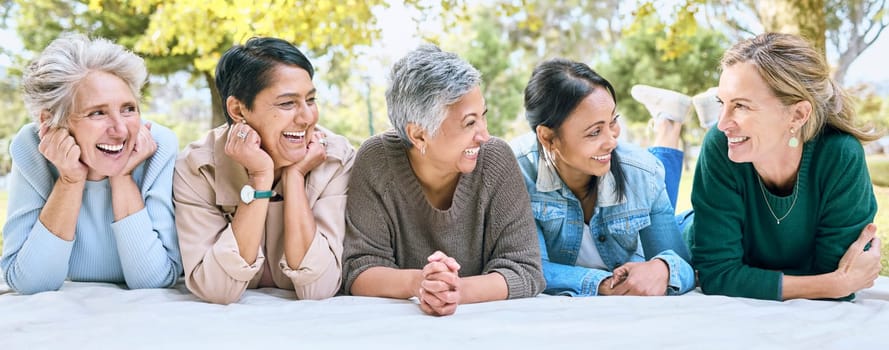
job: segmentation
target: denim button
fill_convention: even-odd
[[[607,239],[605,235],[601,235],[599,236],[598,237],[598,241],[601,242],[605,242]]]

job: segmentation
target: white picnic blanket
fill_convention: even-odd
[[[295,301],[293,293],[274,289],[248,290],[239,303],[223,306],[198,301],[181,283],[172,289],[127,290],[113,284],[66,282],[60,291],[25,296],[14,293],[0,280],[0,349],[327,349],[331,348],[372,349],[674,349],[889,349],[889,277],[880,277],[873,288],[860,292],[854,302],[796,300],[780,302],[703,295],[696,291],[680,297],[602,297],[576,298],[548,296],[461,306],[453,317],[424,316],[413,301],[360,297],[337,297],[321,301]]]

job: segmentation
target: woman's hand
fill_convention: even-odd
[[[850,245],[838,264],[838,269],[834,272],[842,283],[838,287],[842,288],[835,297],[840,298],[846,296],[862,289],[872,287],[881,269],[881,241],[876,235],[876,225],[870,223],[862,231],[858,239]],[[870,243],[869,249],[865,251],[865,247]]]
[[[323,132],[315,131],[312,136],[312,138],[308,141],[306,154],[304,158],[298,162],[288,167],[287,172],[297,171],[303,177],[321,164],[326,160],[326,136]]]
[[[40,141],[38,148],[39,152],[56,167],[59,172],[59,180],[68,184],[83,182],[87,179],[88,167],[80,161],[81,150],[74,138],[66,128],[49,128],[48,124],[42,122],[38,134]]]
[[[662,260],[656,258],[646,262],[629,262],[619,267],[613,271],[613,276],[602,283],[608,282],[609,284],[604,290],[604,294],[601,285],[599,294],[610,295],[660,296],[665,295],[669,280],[669,266]],[[610,281],[615,281],[612,288]]]
[[[461,283],[461,279],[458,274],[460,267],[456,260],[439,251],[437,251],[427,258],[429,262],[422,271],[423,279],[420,284],[419,295],[421,310],[430,315],[443,316],[453,314],[460,301]]]
[[[137,135],[132,153],[125,167],[120,175],[131,175],[133,170],[140,164],[146,160],[154,154],[158,147],[156,142],[151,135],[151,123],[150,122],[141,126]]]
[[[274,170],[274,163],[270,156],[261,147],[261,138],[255,130],[245,123],[234,123],[230,125],[227,140],[225,146],[225,154],[246,168],[247,171],[251,178],[258,176],[265,177],[271,182]]]

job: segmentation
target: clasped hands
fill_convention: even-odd
[[[654,258],[646,262],[629,262],[615,269],[610,277],[603,280],[598,287],[598,295],[623,295],[646,296],[661,296],[665,295],[669,280],[669,268],[666,262],[658,258]]]
[[[427,258],[428,262],[421,271],[422,279],[419,284],[416,296],[419,300],[419,305],[422,311],[428,314],[438,316],[450,315],[454,313],[461,299],[461,285],[462,281],[458,274],[460,266],[454,258],[448,256],[441,251],[437,251]]]

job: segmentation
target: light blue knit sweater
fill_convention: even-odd
[[[144,199],[145,208],[115,223],[111,202],[111,190],[108,180],[87,181],[73,241],[66,241],[52,234],[38,219],[58,177],[58,171],[38,150],[39,141],[37,124],[32,123],[23,127],[15,137],[10,147],[13,165],[9,180],[8,220],[3,228],[3,255],[0,262],[7,284],[19,293],[29,294],[60,289],[64,280],[124,283],[130,288],[149,288],[168,287],[174,284],[182,272],[181,260],[174,220],[172,197],[172,172],[178,148],[176,136],[170,130],[159,125],[152,125],[151,133],[158,145],[156,153],[133,171],[133,177]]]

